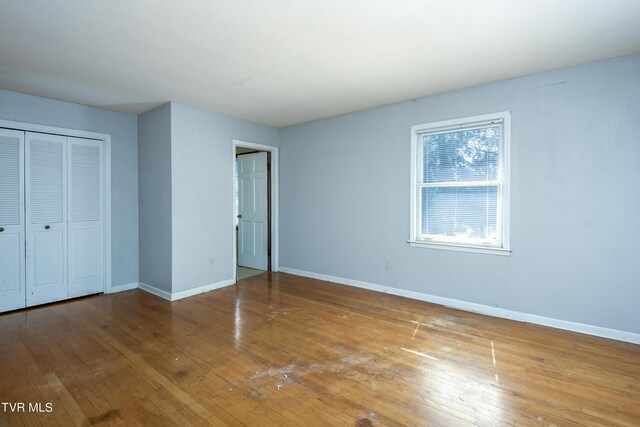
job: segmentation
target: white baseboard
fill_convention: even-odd
[[[137,289],[139,286],[139,282],[132,282],[130,283],[113,286],[111,288],[109,292],[107,293],[114,293],[126,291],[134,289]]]
[[[236,282],[232,279],[227,279],[222,281],[207,285],[175,293],[170,293],[147,284],[140,282],[138,287],[140,289],[169,301],[174,301],[192,296],[224,287],[232,285]]]
[[[280,272],[327,281],[336,283],[405,297],[437,304],[456,309],[502,318],[541,325],[606,338],[637,344],[640,344],[640,334],[595,326],[552,318],[494,307],[465,301],[442,297],[391,287],[328,275],[310,272],[286,267],[280,267]]]
[[[142,282],[139,282],[139,289],[169,301],[171,301],[171,293],[168,292],[164,290],[162,290],[150,285]]]
[[[174,301],[202,293],[211,291],[217,289],[235,284],[235,280],[231,279],[228,279],[211,284],[171,294],[171,301]]]

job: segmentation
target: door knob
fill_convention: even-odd
[[[240,215],[237,215],[237,218],[242,218],[242,215],[238,214]]]
[[[46,225],[43,227],[47,230],[51,229],[50,228],[50,225]]]
[[[4,228],[2,227],[0,227],[0,232],[3,232],[4,230]]]

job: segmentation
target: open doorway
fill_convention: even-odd
[[[233,140],[233,181],[234,185],[233,216],[233,238],[234,280],[239,280],[269,271],[277,271],[277,148],[265,145]]]

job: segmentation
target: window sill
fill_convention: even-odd
[[[455,244],[431,242],[419,241],[408,241],[409,245],[415,247],[446,250],[466,252],[476,253],[480,253],[504,256],[511,256],[511,249],[500,248],[496,247]]]

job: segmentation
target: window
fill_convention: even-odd
[[[420,246],[488,253],[509,254],[509,155],[510,113],[504,113],[412,126],[411,231],[411,245]]]

